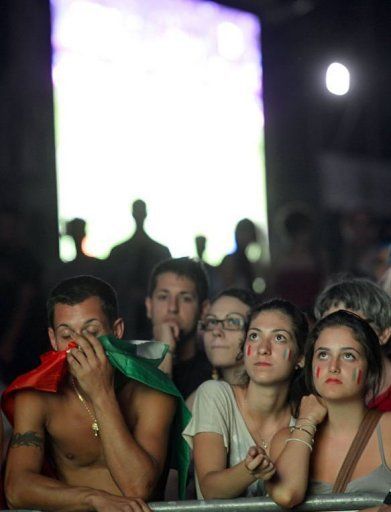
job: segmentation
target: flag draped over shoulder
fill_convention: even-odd
[[[150,341],[130,341],[120,340],[112,336],[101,336],[99,339],[112,366],[124,376],[135,380],[158,391],[174,396],[177,400],[177,406],[171,433],[171,466],[178,470],[179,497],[185,499],[185,494],[188,470],[190,462],[190,449],[181,434],[191,419],[191,414],[186,406],[182,396],[170,378],[158,368],[169,348],[164,344]],[[66,351],[49,351],[41,356],[41,364],[33,370],[17,378],[4,392],[2,398],[2,408],[9,421],[13,425],[14,411],[14,396],[17,391],[31,389],[47,392],[57,392],[67,372],[67,366]]]

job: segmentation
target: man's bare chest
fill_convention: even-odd
[[[101,440],[95,433],[92,427],[94,420],[80,402],[73,399],[60,398],[52,402],[46,423],[47,437],[51,453],[56,463],[61,465],[62,463],[80,467],[90,466],[99,465],[97,466],[105,465],[105,462]]]

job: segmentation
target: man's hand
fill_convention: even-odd
[[[67,353],[67,358],[69,365],[71,374],[77,381],[83,392],[92,400],[94,396],[97,396],[102,393],[113,392],[113,381],[114,371],[106,355],[102,345],[97,338],[86,330],[84,330],[81,335],[74,333],[75,341],[79,348],[71,348]]]
[[[258,446],[253,446],[249,448],[245,461],[245,466],[248,472],[256,478],[262,480],[269,480],[273,476],[275,472],[275,468],[273,463],[270,459],[266,453],[264,449]]]
[[[153,332],[154,340],[164,343],[168,345],[171,352],[175,354],[176,348],[176,344],[179,339],[180,333],[180,327],[175,321],[171,320],[158,324],[154,325]]]
[[[143,500],[136,498],[132,498],[121,496],[115,496],[102,491],[100,491],[96,494],[92,494],[88,499],[88,501],[96,512],[151,512],[151,510],[147,504]]]

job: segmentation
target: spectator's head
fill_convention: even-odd
[[[66,234],[73,238],[77,246],[81,244],[86,235],[86,220],[79,218],[75,218],[67,222],[66,227]]]
[[[203,334],[204,345],[206,354],[211,364],[217,371],[219,376],[221,376],[221,370],[243,366],[243,353],[242,349],[245,336],[245,329],[251,307],[255,305],[257,297],[251,290],[239,288],[229,288],[224,290],[212,299],[210,306],[204,318],[200,323],[200,328]]]
[[[195,243],[197,255],[200,260],[204,259],[203,258],[203,255],[205,251],[206,247],[206,243],[207,241],[206,237],[202,235],[199,235],[195,237]]]
[[[372,398],[377,395],[381,379],[382,369],[381,351],[377,336],[370,324],[354,313],[343,310],[339,310],[322,318],[315,326],[308,338],[305,351],[305,379],[310,392],[315,393],[325,398],[336,400],[345,399],[349,396],[368,396]]]
[[[147,216],[147,208],[146,204],[143,200],[139,199],[138,199],[133,202],[132,207],[132,215],[135,221],[136,225],[136,226],[140,227],[141,226],[142,227]]]
[[[67,344],[73,339],[74,333],[81,334],[84,330],[97,336],[112,333],[120,338],[123,333],[123,321],[118,315],[118,306],[116,293],[108,283],[96,277],[87,275],[81,275],[61,281],[51,292],[47,304],[47,311],[49,327],[49,335],[52,345],[56,350],[66,348]]]
[[[308,334],[308,325],[305,315],[293,304],[283,299],[274,299],[254,306],[250,313],[244,348],[246,370],[251,380],[257,383],[266,385],[283,384],[289,385],[288,400],[293,406],[297,406],[303,392],[302,373],[302,368],[304,364],[304,347],[306,338]]]
[[[386,346],[390,339],[391,333],[391,297],[378,285],[368,279],[354,277],[342,279],[331,284],[324,289],[316,299],[314,311],[317,319],[322,318],[338,310],[344,310],[352,312],[358,315],[368,322],[373,328],[377,334],[381,345]]]
[[[180,339],[185,340],[195,336],[197,329],[197,323],[205,311],[208,305],[208,279],[202,262],[186,257],[168,259],[156,265],[151,274],[149,282],[148,295],[145,302],[147,314],[153,325],[166,322],[174,322],[179,327]]]
[[[244,251],[248,246],[250,244],[257,241],[257,232],[255,224],[249,219],[245,218],[240,220],[237,224],[235,228],[235,238],[236,244],[238,249]]]

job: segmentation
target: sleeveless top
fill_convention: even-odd
[[[384,452],[380,423],[379,423],[376,428],[379,450],[382,462],[377,468],[367,475],[353,480],[348,483],[345,491],[346,493],[369,492],[373,493],[377,492],[386,495],[391,487],[391,469],[387,464]],[[307,494],[311,495],[331,493],[333,485],[325,482],[312,480],[309,483],[307,490]]]

